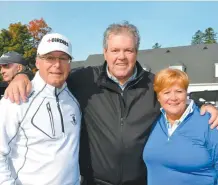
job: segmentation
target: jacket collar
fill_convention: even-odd
[[[131,77],[129,77],[129,78],[123,85],[119,84],[119,82],[117,78],[111,74],[110,73],[108,69],[108,64],[106,67],[107,75],[109,78],[119,85],[122,90],[124,90],[128,83],[132,81],[136,78],[137,74],[137,68],[135,65],[134,70],[134,71]]]
[[[108,77],[107,72],[107,61],[105,61],[101,68],[100,74],[98,79],[97,82],[99,85],[107,83],[109,81],[113,81]],[[137,81],[145,72],[144,70],[138,61],[136,61],[137,74],[136,74],[134,82],[135,80]]]
[[[35,75],[35,76],[32,81],[33,87],[34,90],[38,91],[42,91],[43,95],[49,97],[54,97],[59,95],[67,86],[66,82],[63,84],[61,88],[57,88],[53,86],[46,83],[41,77],[38,71],[37,71]]]
[[[180,118],[181,119],[175,120],[175,124],[179,125],[181,123],[192,113],[193,113],[194,107],[194,101],[190,99],[187,99],[186,106],[187,104],[187,108],[186,109]],[[165,110],[161,107],[160,110],[164,117],[166,121],[167,125],[170,125],[168,120],[167,117]]]

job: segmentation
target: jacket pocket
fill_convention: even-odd
[[[60,125],[61,120],[56,107],[56,102],[49,102],[51,101],[44,102],[45,99],[43,99],[43,101],[39,104],[34,113],[31,120],[32,125],[40,132],[35,132],[36,135],[39,134],[39,136],[45,136],[45,135],[52,139],[57,139],[63,136]],[[41,135],[42,134],[44,135]]]

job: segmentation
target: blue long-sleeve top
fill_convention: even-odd
[[[187,115],[187,117],[183,120],[171,136],[168,135],[167,122],[164,115],[162,113],[154,125],[153,129],[143,151],[143,158],[148,170],[148,185],[214,185],[218,184],[217,180],[218,164],[218,129],[210,129],[210,125],[207,123],[210,117],[208,113],[201,117],[199,108],[193,103],[193,111]]]

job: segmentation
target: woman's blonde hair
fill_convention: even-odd
[[[176,84],[180,86],[180,87],[185,89],[186,90],[188,89],[189,81],[188,75],[184,72],[178,69],[175,69],[167,68],[162,70],[157,73],[156,74],[154,80],[154,91],[158,94],[163,90],[169,88],[174,85]]]

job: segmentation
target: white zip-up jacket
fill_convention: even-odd
[[[79,143],[81,120],[81,114],[78,102],[68,90],[66,83],[59,89],[45,83],[37,72],[32,82],[33,88],[32,92],[27,103],[23,103],[19,105],[11,103],[10,100],[2,98],[0,105],[0,185],[80,185],[80,176],[78,159],[79,151]]]

